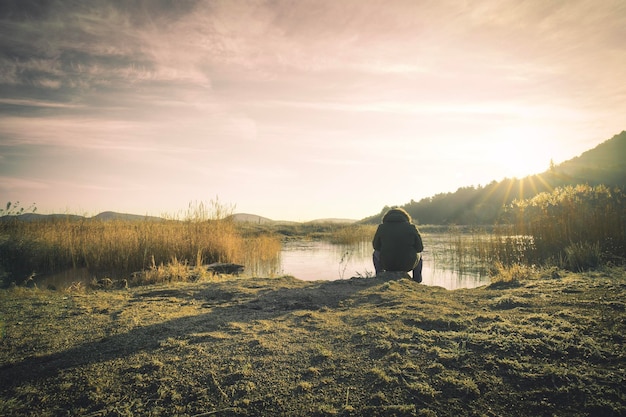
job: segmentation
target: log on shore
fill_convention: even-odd
[[[206,270],[215,274],[227,274],[238,275],[244,271],[244,265],[242,265],[231,263],[220,263],[218,262],[205,265]]]

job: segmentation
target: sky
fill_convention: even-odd
[[[191,205],[216,203],[233,212],[251,213],[277,220],[307,221],[322,218],[359,219],[379,213],[384,206],[399,205],[459,189],[542,172],[551,165],[573,158],[626,130],[626,1],[622,0],[185,0],[51,1],[1,0],[0,5],[0,205],[18,200],[24,208],[34,203],[38,212],[92,215],[109,210],[136,214],[177,216]]]

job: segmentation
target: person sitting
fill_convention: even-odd
[[[382,223],[378,227],[375,233],[372,244],[374,249],[373,258],[374,267],[377,275],[382,272],[387,271],[394,272],[398,271],[407,272],[412,271],[413,279],[418,283],[422,282],[422,266],[423,266],[421,254],[424,248],[420,233],[410,216],[404,209],[398,208],[392,208],[383,215]]]

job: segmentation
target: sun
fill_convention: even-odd
[[[497,164],[501,169],[506,177],[514,177],[519,178],[542,173],[549,169],[552,160],[553,150],[548,139],[535,130],[526,128],[507,132],[506,136],[499,137],[494,140],[493,145],[489,151],[489,157],[493,163]]]

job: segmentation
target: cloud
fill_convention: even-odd
[[[14,4],[3,12],[5,27],[1,80],[7,85],[27,86],[33,95],[85,102],[96,107],[105,103],[106,96],[129,90],[128,99],[150,98],[151,91],[163,97],[162,83],[173,83],[182,92],[201,86],[210,95],[228,99],[242,94],[299,96],[306,99],[356,97],[362,88],[365,96],[377,88],[382,96],[406,89],[426,99],[456,95],[478,100],[486,92],[500,91],[502,95],[523,92],[568,94],[573,83],[582,81],[581,92],[592,87],[582,71],[573,66],[590,53],[599,58],[616,59],[594,45],[605,40],[619,59],[624,59],[616,42],[624,29],[624,5],[618,1],[605,0],[606,7],[583,1],[560,3],[483,1],[467,6],[445,1],[424,5],[413,1],[369,2],[351,1],[335,2],[231,1],[165,2],[53,2],[50,7]],[[559,90],[545,91],[545,84],[560,79],[551,86]],[[565,54],[569,48],[583,53]],[[168,94],[177,94],[175,89],[169,87]]]

